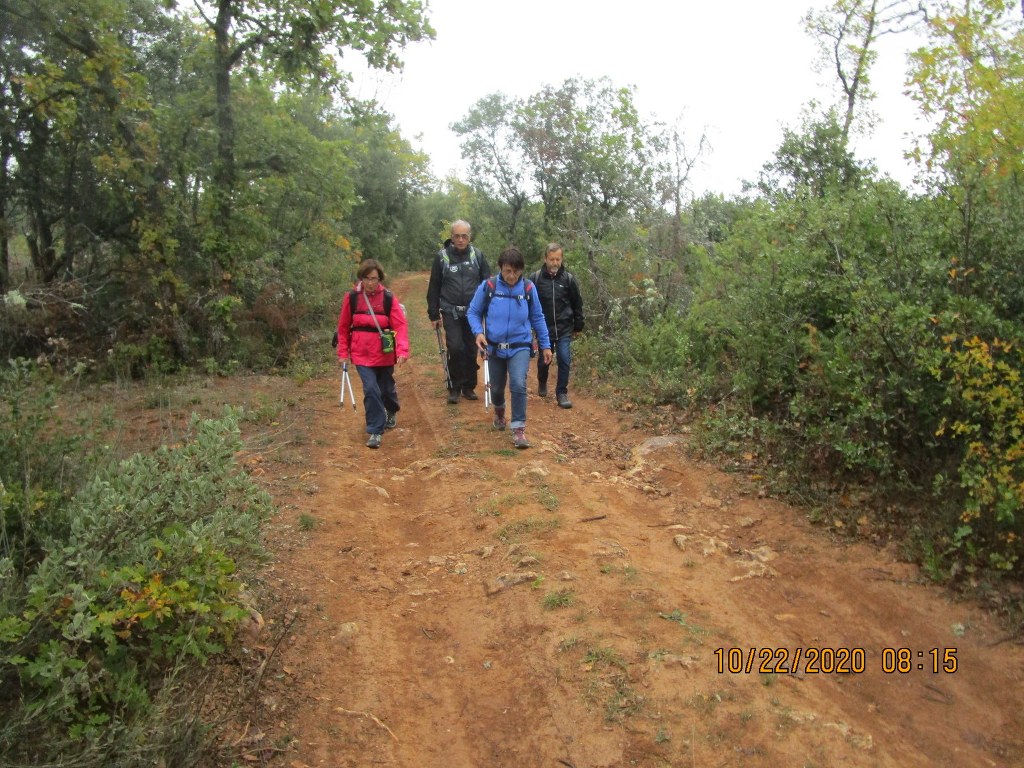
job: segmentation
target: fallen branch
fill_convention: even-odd
[[[388,732],[389,735],[397,742],[399,741],[393,731],[373,714],[368,712],[360,712],[348,710],[337,706],[336,711],[349,715],[366,717],[374,721],[379,726]]]
[[[603,514],[601,515],[580,519],[579,522],[589,522],[604,519],[608,516]]]

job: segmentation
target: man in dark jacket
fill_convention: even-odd
[[[475,339],[466,317],[466,311],[478,286],[491,275],[483,253],[470,243],[471,233],[470,223],[458,219],[451,225],[451,236],[434,258],[427,290],[427,312],[435,329],[443,325],[446,341],[450,388],[448,392],[448,403],[457,404],[461,396],[471,400],[478,400],[476,392],[478,366]]]
[[[558,405],[563,408],[572,408],[568,395],[568,386],[571,362],[571,351],[570,344],[575,335],[583,330],[585,325],[581,292],[577,279],[563,267],[563,248],[557,243],[551,243],[547,246],[543,267],[532,275],[548,329],[550,339],[557,361],[557,376],[555,392]],[[539,358],[537,367],[538,393],[541,397],[547,397],[547,384],[550,365]]]

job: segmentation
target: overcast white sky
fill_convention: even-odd
[[[491,0],[430,0],[428,15],[437,34],[435,41],[412,45],[404,51],[405,70],[397,76],[357,73],[356,96],[375,99],[394,116],[401,133],[428,156],[439,179],[461,167],[458,137],[449,129],[477,99],[497,91],[526,98],[547,85],[558,85],[571,76],[595,79],[607,75],[615,86],[635,85],[635,101],[644,118],[672,124],[679,118],[688,144],[694,145],[705,130],[712,148],[692,176],[692,192],[739,193],[742,180],[753,180],[780,143],[782,126],[798,127],[802,107],[813,98],[832,101],[838,91],[829,73],[816,72],[817,46],[803,30],[802,18],[811,7],[822,7],[825,0],[735,0],[721,3],[708,0],[519,0],[510,4]],[[889,36],[873,72],[874,88],[879,95],[875,108],[884,120],[870,141],[858,143],[858,156],[873,158],[881,169],[906,185],[914,173],[901,156],[911,145],[905,134],[916,130],[914,104],[902,94],[907,40]]]

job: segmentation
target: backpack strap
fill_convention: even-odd
[[[481,315],[486,317],[491,300],[496,294],[496,285],[498,274],[486,280],[486,289],[484,295],[484,300]],[[534,292],[534,283],[529,279],[525,279],[524,295],[528,303],[532,303]],[[498,298],[511,298],[518,299],[524,297],[519,295],[507,295],[501,294]]]
[[[469,262],[471,266],[478,266],[480,262],[477,257],[478,251],[472,244],[469,246],[470,252]],[[447,248],[443,248],[438,252],[443,266],[446,270],[450,265],[450,259],[447,252]]]
[[[369,314],[366,309],[358,310],[358,299],[359,293],[355,290],[349,290],[350,315],[354,316],[356,313]],[[384,289],[384,314],[390,317],[394,297],[392,292],[388,289]]]

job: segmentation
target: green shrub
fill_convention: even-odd
[[[945,337],[945,361],[935,373],[950,383],[947,403],[953,413],[939,428],[939,435],[961,442],[963,449],[958,475],[964,498],[961,513],[949,541],[951,553],[971,570],[980,563],[1004,572],[1019,569],[1024,548],[1024,385],[1024,350],[1016,344],[1000,339],[985,341],[977,337],[963,339],[951,334]]]
[[[189,441],[145,455],[137,454],[98,474],[64,502],[37,506],[47,524],[34,524],[33,551],[25,551],[30,539],[9,539],[0,570],[0,761],[40,764],[70,753],[84,755],[82,765],[136,764],[149,745],[172,742],[186,733],[193,742],[198,738],[191,706],[182,717],[169,716],[166,707],[181,703],[186,680],[231,643],[236,627],[249,613],[237,565],[260,558],[259,527],[271,510],[270,499],[245,476],[233,458],[241,445],[237,412],[230,409],[218,421],[193,419]],[[5,486],[2,490],[3,509],[23,505],[24,488]]]

